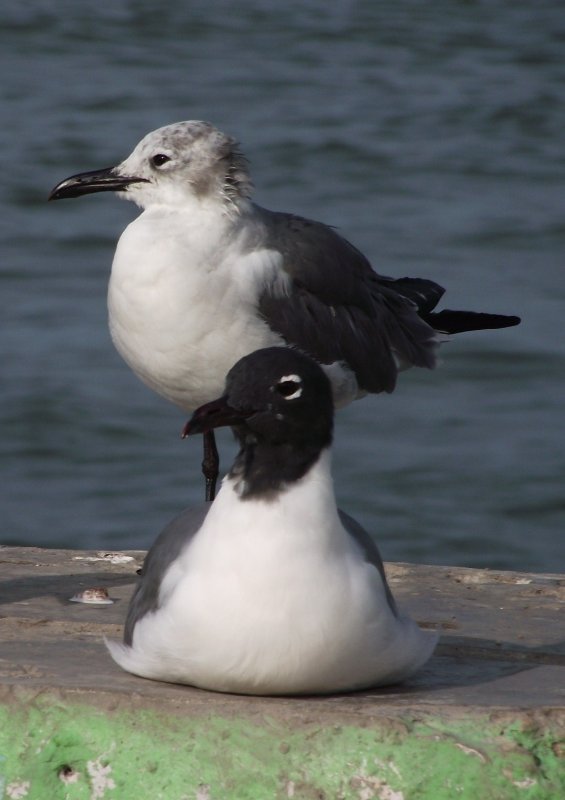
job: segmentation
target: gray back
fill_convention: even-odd
[[[387,582],[383,564],[378,548],[372,537],[356,520],[340,509],[338,509],[339,516],[344,527],[360,547],[364,553],[366,561],[376,567],[382,578],[384,585],[388,604],[394,615],[398,617],[398,612],[396,604],[389,586]]]

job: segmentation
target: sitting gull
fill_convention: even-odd
[[[189,413],[221,392],[227,372],[241,357],[257,349],[277,345],[295,347],[315,358],[328,372],[338,408],[367,393],[392,392],[399,370],[412,366],[432,368],[436,362],[436,349],[443,335],[468,330],[506,327],[519,323],[518,317],[448,310],[433,311],[445,290],[433,281],[417,278],[394,279],[376,274],[365,256],[333,229],[321,223],[286,213],[269,211],[250,201],[251,183],[246,162],[234,140],[204,121],[189,121],[168,125],[146,135],[125,161],[115,167],[74,175],[56,185],[49,199],[69,198],[101,191],[115,191],[145,210],[124,230],[116,249],[108,291],[109,327],[116,348],[142,381]],[[204,469],[207,499],[213,499],[218,463],[213,431],[204,435]]]
[[[267,695],[340,692],[399,682],[413,674],[429,659],[437,641],[436,633],[421,630],[413,620],[399,612],[389,589],[377,547],[367,532],[352,518],[337,509],[330,470],[333,412],[331,383],[321,367],[307,356],[287,348],[273,347],[244,356],[227,374],[225,395],[197,409],[185,428],[185,434],[201,433],[223,425],[233,425],[241,449],[214,502],[183,513],[164,529],[148,553],[127,614],[123,643],[106,641],[112,657],[125,670],[144,677],[219,691]]]

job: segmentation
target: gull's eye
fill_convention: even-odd
[[[159,167],[171,160],[169,156],[164,154],[160,153],[151,157],[150,161],[154,167]]]
[[[288,375],[290,376],[285,376],[280,379],[275,386],[276,391],[287,400],[299,398],[302,393],[302,381],[300,377],[296,375]]]

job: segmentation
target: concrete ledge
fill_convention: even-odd
[[[565,577],[388,563],[387,572],[397,600],[421,623],[443,633],[436,655],[418,677],[400,687],[322,698],[253,698],[219,694],[140,679],[120,671],[102,645],[102,636],[119,638],[127,604],[144,552],[114,554],[5,547],[0,549],[0,775],[5,798],[37,800],[90,799],[236,800],[278,798],[381,800],[516,798],[554,800],[565,796],[565,627],[562,622]],[[115,604],[98,607],[68,602],[77,591],[98,586],[106,587]]]

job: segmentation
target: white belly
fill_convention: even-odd
[[[409,619],[395,616],[387,602],[383,583],[377,568],[366,563],[357,546],[344,531],[336,512],[329,470],[329,456],[325,454],[307,476],[275,500],[263,502],[240,501],[229,481],[225,482],[196,538],[169,568],[161,584],[158,609],[145,615],[135,626],[132,648],[110,643],[111,655],[127,670],[148,677],[190,684],[222,691],[269,694],[335,691],[391,682],[407,676],[428,659],[436,641]]]
[[[178,230],[171,232],[159,217],[148,218],[146,211],[127,228],[119,241],[113,265],[108,294],[109,323],[112,339],[119,353],[143,382],[188,412],[222,394],[226,375],[235,362],[248,353],[263,347],[281,344],[282,340],[255,313],[258,293],[276,271],[278,254],[265,250],[246,254],[237,249],[237,236],[221,258],[201,243],[209,235],[204,226],[200,236],[187,226],[186,236],[178,237]],[[221,243],[221,229],[211,240]]]

